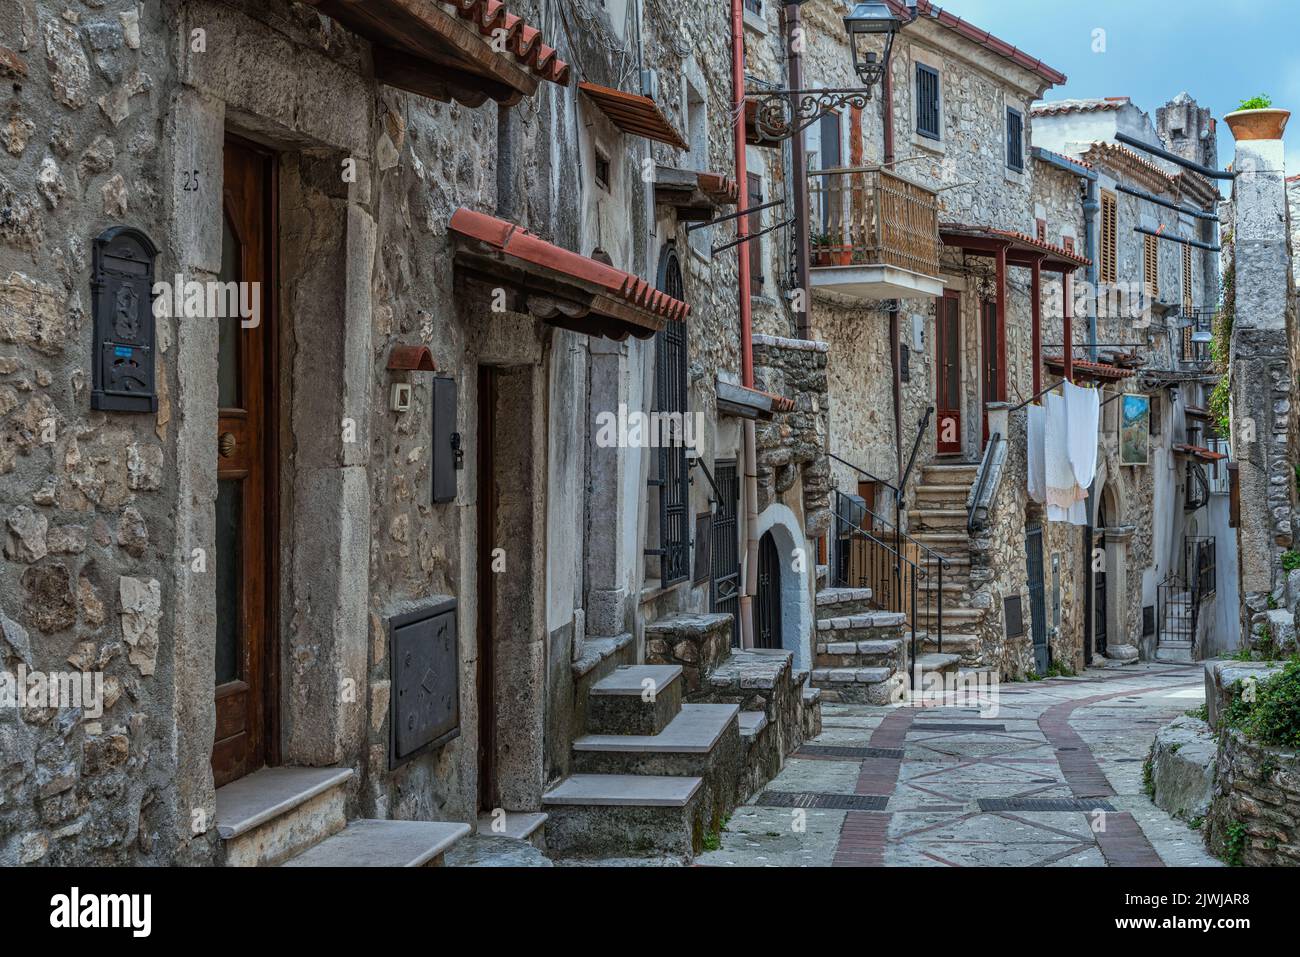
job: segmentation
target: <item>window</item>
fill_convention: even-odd
[[[1075,238],[1072,236],[1063,236],[1062,241],[1063,248],[1064,248],[1068,251],[1073,252],[1075,248]]]
[[[749,253],[750,273],[750,288],[751,296],[762,296],[764,283],[762,247],[762,242],[760,238],[750,238],[746,244]],[[747,173],[748,191],[748,204],[750,208],[760,205],[764,202],[763,197],[762,178],[760,174]],[[762,212],[749,214],[749,233],[751,237],[756,237],[761,230]]]
[[[744,0],[744,6],[746,10],[758,16],[762,16],[763,12],[763,5],[762,0]]]
[[[1182,298],[1185,311],[1191,312],[1194,307],[1193,262],[1192,249],[1190,245],[1184,245],[1182,251]]]
[[[1036,237],[1040,242],[1045,242],[1047,238],[1047,227],[1046,220],[1042,219],[1038,219],[1036,222]]]
[[[1156,236],[1144,236],[1144,280],[1148,293],[1153,299],[1158,298],[1160,293],[1159,284],[1159,240]]]
[[[597,149],[595,156],[595,162],[594,177],[597,186],[607,191],[610,190],[611,169],[610,160]]]
[[[1118,206],[1117,195],[1103,190],[1101,198],[1100,251],[1100,283],[1117,283],[1117,248],[1118,226],[1117,220]]]
[[[686,323],[670,322],[655,337],[655,382],[654,411],[658,413],[661,425],[652,438],[658,443],[656,477],[650,479],[650,484],[658,493],[658,547],[646,549],[646,555],[659,557],[661,586],[665,588],[690,576],[690,533],[691,519],[688,513],[690,483],[684,438],[686,425],[688,384]],[[659,285],[662,291],[677,299],[684,299],[684,283],[676,253],[669,249],[664,254]]]
[[[1007,118],[1006,126],[1007,142],[1006,165],[1013,170],[1020,172],[1024,170],[1024,150],[1023,117],[1020,111],[1008,107],[1006,112]]]
[[[916,69],[916,133],[931,139],[940,139],[940,85],[938,72],[932,68],[918,63]]]

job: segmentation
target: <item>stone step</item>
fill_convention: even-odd
[[[946,629],[943,635],[943,654],[958,654],[964,658],[978,655],[981,650],[981,644],[977,635],[966,633],[949,633]],[[919,640],[918,646],[926,653],[937,652],[939,647],[932,632],[927,632]]]
[[[735,759],[739,743],[738,706],[734,704],[683,704],[679,715],[660,733],[652,735],[586,735],[573,742],[575,772],[581,774],[625,774],[709,777],[719,765]]]
[[[627,856],[670,854],[687,858],[702,847],[704,830],[701,811],[705,796],[704,781],[699,777],[643,775],[573,774],[542,796],[549,816],[545,826],[548,851],[554,855]]]
[[[738,715],[738,724],[741,741],[747,746],[752,744],[768,725],[768,719],[765,713],[760,711],[741,711]]]
[[[919,655],[912,664],[912,672],[919,668],[922,673],[938,672],[943,673],[956,673],[961,663],[961,656],[950,652],[940,653],[928,653]]]
[[[290,867],[406,867],[441,866],[443,854],[472,830],[468,824],[453,822],[440,822],[362,819],[351,822],[341,831],[286,861],[283,866]]]
[[[351,768],[329,767],[323,768],[277,767],[264,768],[217,789],[215,826],[223,842],[224,861],[227,866],[266,866],[278,864],[343,830],[346,825],[344,784],[354,775]]]
[[[969,490],[968,486],[949,483],[947,484],[922,484],[915,487],[915,500],[943,500],[958,503],[964,506]]]
[[[832,587],[819,590],[815,598],[816,614],[819,619],[839,617],[872,611],[872,592],[870,588]]]
[[[907,679],[903,673],[885,668],[867,668],[863,669],[814,669],[812,677],[813,685],[821,691],[823,702],[866,704],[884,706],[901,700],[907,686]]]
[[[477,833],[507,838],[540,845],[544,834],[543,827],[548,815],[538,812],[482,813],[477,820]]]
[[[620,667],[590,687],[586,728],[593,734],[626,735],[652,735],[660,733],[679,715],[683,693],[682,668],[678,665],[634,665]]]
[[[894,637],[897,629],[903,625],[906,617],[900,612],[878,611],[870,611],[857,614],[824,618],[817,621],[816,628],[818,641],[829,640],[834,633],[845,633],[842,637],[846,640],[850,640],[848,633],[854,633],[856,637],[864,638],[879,637]],[[858,636],[857,633],[871,633]]]
[[[682,669],[683,693],[684,698],[701,689],[708,674],[730,655],[733,630],[733,620],[731,614],[710,613],[706,614],[677,614],[658,619],[645,625],[646,665],[680,665]]]
[[[926,486],[945,485],[962,485],[969,486],[974,483],[978,473],[979,464],[929,464],[922,469],[921,484]]]
[[[754,692],[774,692],[782,683],[791,683],[793,678],[792,660],[794,653],[781,649],[736,649],[711,672],[708,679],[708,691],[714,694],[731,694],[745,697]]]
[[[1163,641],[1157,646],[1155,657],[1157,661],[1189,663],[1194,660],[1194,652],[1193,643],[1189,641]]]
[[[966,625],[982,621],[985,616],[985,610],[965,607],[950,607],[946,602],[941,616],[946,628],[947,624]],[[938,607],[922,605],[918,602],[918,616],[926,623],[932,623],[938,621],[939,615]]]
[[[912,533],[914,537],[917,531],[925,529],[959,529],[965,531],[969,515],[965,509],[951,508],[934,508],[928,507],[914,509],[909,512],[909,520],[912,524]]]
[[[819,642],[816,646],[815,667],[820,669],[837,668],[883,667],[898,671],[905,666],[905,653],[902,639],[876,639],[860,641],[837,641]]]

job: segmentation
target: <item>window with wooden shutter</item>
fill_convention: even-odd
[[[1024,171],[1024,152],[1023,117],[1020,111],[1008,107],[1006,113],[1006,126],[1007,140],[1006,165],[1014,171]]]
[[[1099,253],[1100,264],[1100,283],[1117,283],[1118,202],[1116,194],[1104,191],[1101,195],[1101,213]]]
[[[1193,262],[1192,248],[1188,245],[1184,245],[1182,250],[1183,304],[1186,311],[1190,312],[1194,307]]]
[[[1149,295],[1153,298],[1158,298],[1160,293],[1159,282],[1159,239],[1154,236],[1144,236],[1144,280]]]
[[[1036,219],[1036,238],[1041,242],[1045,242],[1047,238],[1047,224],[1045,219]]]
[[[759,238],[750,238],[746,244],[748,249],[750,268],[750,286],[751,296],[762,296],[764,281],[763,271],[762,240]],[[750,208],[761,205],[764,201],[761,175],[747,172],[748,204]],[[761,231],[762,211],[749,214],[749,236],[754,237]]]
[[[1075,239],[1071,236],[1064,236],[1062,239],[1062,246],[1068,251],[1073,252],[1075,248]]]
[[[939,73],[933,68],[917,63],[916,72],[916,132],[923,136],[933,139],[940,139],[940,82]]]

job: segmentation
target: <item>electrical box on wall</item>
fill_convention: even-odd
[[[93,369],[92,409],[123,412],[156,412],[158,407],[155,377],[155,317],[153,305],[154,267],[157,249],[147,235],[134,227],[114,226],[94,240],[92,283]]]
[[[388,622],[391,670],[389,765],[391,769],[459,736],[459,662],[455,598],[437,598],[420,609],[391,618]]]
[[[457,420],[457,381],[447,377],[437,377],[432,380],[432,444],[431,467],[432,503],[444,503],[454,501],[457,493],[457,470],[463,468],[463,449],[461,443],[461,434],[456,430]]]

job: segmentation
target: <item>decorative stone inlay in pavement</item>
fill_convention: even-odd
[[[1216,866],[1204,848],[1201,834],[1156,808],[1142,791],[1141,769],[1156,728],[1200,703],[1193,690],[1203,688],[1200,668],[1161,664],[1020,685],[999,694],[996,712],[959,708],[892,708],[837,704],[824,707],[823,734],[803,747],[766,789],[792,795],[773,799],[794,806],[801,798],[793,793],[888,798],[883,810],[845,810],[823,807],[769,807],[755,802],[737,809],[721,837],[721,849],[700,856],[701,865],[912,866]]]

